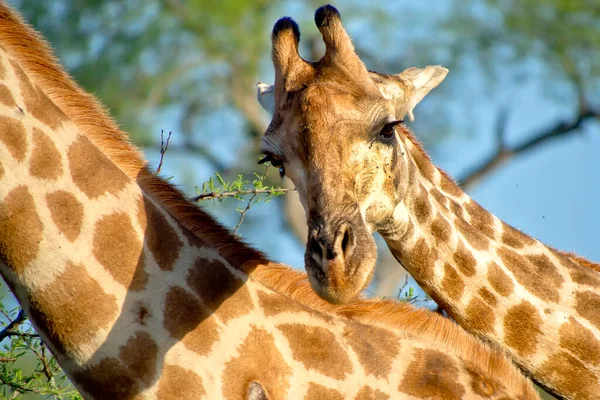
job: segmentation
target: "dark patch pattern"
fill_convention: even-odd
[[[561,388],[564,394],[569,394],[571,398],[593,399],[597,398],[600,388],[598,377],[590,370],[584,366],[581,362],[571,355],[565,352],[560,352],[553,355],[541,366],[541,370],[544,371],[544,376],[548,382],[550,382],[552,386]]]
[[[412,270],[417,271],[417,275],[424,281],[429,282],[433,278],[434,266],[437,259],[437,253],[436,249],[429,246],[424,238],[419,238],[419,239],[413,248],[403,254],[402,263]]]
[[[131,372],[131,374],[148,386],[152,384],[155,374],[157,362],[158,347],[156,343],[149,334],[143,331],[137,331],[134,336],[130,338],[124,346],[119,349],[119,358],[123,363]]]
[[[104,292],[100,284],[88,274],[83,265],[76,265],[68,262],[63,272],[57,276],[53,282],[45,288],[34,293],[31,297],[29,303],[29,316],[45,333],[55,349],[67,357],[93,339],[99,330],[108,328],[116,318],[118,310],[117,299],[113,296]]]
[[[26,186],[18,186],[8,193],[0,205],[0,257],[3,263],[13,270],[17,274],[21,274],[32,260],[38,256],[39,244],[42,240],[43,228],[35,206],[33,198]]]
[[[490,239],[481,232],[463,220],[464,219],[457,218],[455,221],[455,225],[460,233],[463,237],[465,241],[469,243],[475,250],[487,250],[490,246]]]
[[[495,317],[493,309],[489,307],[485,301],[477,297],[473,297],[470,301],[465,310],[465,322],[467,325],[469,331],[474,331],[480,333],[493,333],[495,329],[494,330]]]
[[[346,353],[337,341],[333,333],[326,329],[318,327],[314,327],[297,324],[282,324],[277,327],[284,335],[288,341],[294,357],[299,362],[303,363],[306,368],[315,370],[325,375],[338,379],[343,379],[345,375],[351,373],[352,369],[350,361]]]
[[[517,249],[532,245],[536,243],[535,239],[532,238],[519,230],[514,228],[508,224],[502,222],[502,229],[503,227],[502,236],[502,242],[507,246]]]
[[[186,347],[200,355],[205,355],[209,353],[215,342],[219,338],[218,327],[214,319],[210,314],[191,293],[180,287],[172,287],[166,295],[165,304],[164,327],[170,333],[171,337],[177,340],[181,340]]]
[[[511,279],[495,262],[491,262],[488,267],[488,272],[487,277],[490,284],[495,291],[499,294],[503,296],[507,296],[511,294],[514,288],[514,284]]]
[[[71,145],[68,150],[67,155],[72,178],[75,185],[91,199],[94,199],[107,193],[114,195],[120,192],[129,182],[129,178],[84,136],[79,136]]]
[[[52,219],[61,234],[63,234],[69,241],[73,242],[80,235],[83,220],[84,210],[83,206],[71,193],[64,191],[57,191],[46,195],[46,203],[51,214]]]
[[[389,400],[390,396],[376,389],[374,389],[368,386],[364,386],[358,393],[355,399],[358,400]]]
[[[267,317],[286,312],[296,313],[307,312],[307,309],[294,301],[280,294],[274,293],[270,294],[260,291],[257,292],[259,305]]]
[[[73,374],[74,382],[93,398],[104,399],[127,400],[132,399],[141,392],[139,386],[126,367],[116,359],[110,358],[106,358],[96,365],[92,367],[77,371]]]
[[[165,217],[152,202],[144,198],[144,206],[143,210],[139,210],[138,216],[141,227],[145,234],[144,239],[147,245],[161,269],[167,271],[171,271],[176,260],[177,260],[183,244]]]
[[[450,225],[442,215],[438,214],[436,219],[432,223],[431,228],[431,232],[436,241],[438,245],[447,242],[451,236],[452,230]]]
[[[56,129],[60,127],[64,121],[68,121],[68,118],[61,109],[56,106],[38,86],[34,86],[19,65],[11,61],[15,72],[20,82],[20,87],[26,109],[37,119],[48,126],[52,129]]]
[[[360,363],[367,374],[373,375],[378,378],[385,378],[391,372],[392,364],[399,352],[400,348],[399,340],[392,332],[373,326],[367,326],[359,324],[352,324],[347,327],[344,332],[344,337],[357,355]],[[365,340],[368,336],[369,340]]]
[[[304,398],[306,400],[320,399],[327,400],[344,400],[344,397],[337,391],[312,382],[310,382],[306,395]]]
[[[216,312],[218,317],[224,322],[226,322],[233,318],[248,314],[253,308],[252,302],[248,290],[241,279],[236,278],[226,267],[223,263],[217,260],[210,260],[199,258],[190,270],[187,279],[188,286],[201,297],[204,303],[211,311]]]
[[[27,150],[27,141],[25,128],[21,121],[5,116],[0,116],[0,125],[3,129],[0,129],[0,140],[6,147],[13,158],[19,162],[21,162],[25,159],[25,155]]]
[[[289,387],[289,379],[292,373],[291,368],[287,365],[275,344],[273,336],[265,330],[252,327],[250,332],[242,344],[237,347],[239,356],[227,362],[223,376],[223,393],[225,399],[236,400],[244,398],[247,391],[247,387],[250,382],[257,382],[262,385],[264,389],[272,399],[282,399],[290,397],[287,391]]]
[[[42,131],[34,127],[32,131],[32,138],[33,148],[30,161],[29,170],[32,176],[43,179],[54,180],[63,175],[63,169],[61,164],[62,158],[52,140]]]
[[[106,215],[96,222],[93,243],[93,253],[98,261],[112,276],[119,283],[126,286],[129,290],[138,291],[144,289],[148,279],[148,275],[144,269],[145,264],[142,249],[142,244],[133,228],[129,215],[119,212],[110,215]]]
[[[493,228],[494,220],[492,214],[487,211],[476,202],[470,198],[470,201],[464,203],[464,206],[471,219],[469,224],[489,238],[493,240],[495,232]]]
[[[530,302],[524,301],[519,304],[510,308],[507,313],[504,319],[504,339],[506,344],[514,349],[519,356],[524,357],[530,356],[535,352],[538,338],[541,333],[542,320],[536,308]]]
[[[523,256],[505,247],[498,249],[498,254],[501,258],[506,268],[512,272],[518,282],[531,293],[546,301],[559,302],[559,290],[564,280],[560,275],[555,265],[551,263],[548,257],[544,255],[534,256]],[[543,286],[539,282],[544,282]]]
[[[459,371],[455,361],[447,355],[439,351],[424,349],[416,349],[414,355],[413,360],[408,367],[406,372],[399,386],[399,390],[409,395],[425,399],[436,399],[461,400],[466,392],[459,382]]]
[[[0,84],[0,103],[1,103],[9,107],[15,107],[16,109],[16,103],[14,98],[10,90],[6,85],[2,84]]]
[[[197,400],[206,394],[203,386],[201,377],[193,372],[175,365],[165,365],[162,370],[161,378],[158,385],[157,396],[160,399],[189,400]]]
[[[584,318],[591,322],[596,328],[600,329],[600,296],[592,292],[588,291],[584,291],[580,292],[577,292],[575,296],[576,302],[575,310]]]
[[[459,301],[464,291],[465,285],[462,279],[457,272],[449,263],[445,263],[444,268],[444,277],[442,281],[441,287],[444,293],[446,293],[449,298],[455,301]]]
[[[575,355],[582,361],[594,365],[600,365],[600,343],[591,331],[579,323],[572,317],[570,317],[568,322],[564,323],[560,328],[559,333],[560,341],[560,345],[562,349],[568,350]]]
[[[487,288],[483,287],[481,287],[478,292],[479,296],[483,299],[485,303],[493,307],[497,305],[497,300],[494,294],[490,292]]]
[[[477,262],[475,258],[470,251],[468,251],[464,244],[460,241],[459,241],[455,252],[453,256],[454,261],[457,267],[465,276],[470,277],[474,276],[476,272],[476,266]]]

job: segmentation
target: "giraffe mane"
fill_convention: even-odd
[[[4,3],[0,1],[0,47],[4,48],[48,96],[86,135],[110,160],[128,176],[137,182],[144,192],[157,200],[182,225],[216,250],[233,265],[238,265],[255,281],[315,311],[347,318],[368,325],[376,325],[395,330],[401,327],[403,331],[412,333],[416,337],[428,337],[437,342],[441,347],[480,361],[486,370],[476,372],[494,376],[508,376],[506,384],[520,382],[520,375],[511,365],[504,353],[459,329],[449,320],[433,313],[391,300],[359,300],[343,306],[338,306],[325,302],[314,293],[304,272],[295,271],[284,265],[272,263],[260,252],[236,238],[226,229],[193,203],[189,202],[177,188],[151,172],[139,149],[136,148],[99,101],[80,87],[63,68],[44,38]],[[403,133],[425,157],[429,157],[413,134],[407,130]]]

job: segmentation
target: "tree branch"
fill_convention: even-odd
[[[24,312],[21,308],[16,318],[9,323],[0,333],[0,342],[2,342],[5,338],[13,336],[26,336],[26,334],[21,333],[17,332],[18,327],[26,321],[26,317]]]
[[[589,119],[600,118],[600,110],[595,110],[584,107],[572,121],[562,121],[532,136],[530,139],[511,149],[506,148],[501,140],[504,134],[497,128],[496,134],[498,146],[494,154],[468,173],[458,179],[458,182],[464,189],[472,187],[488,174],[507,162],[511,158],[517,155],[528,151],[538,146],[561,137],[569,135],[578,130],[582,123]],[[500,120],[502,119],[502,114]]]
[[[197,202],[202,200],[217,199],[229,197],[234,197],[244,195],[248,195],[252,194],[254,196],[261,194],[265,194],[284,193],[292,191],[295,191],[295,189],[278,188],[276,189],[263,189],[243,190],[227,192],[217,193],[219,192],[213,192],[203,193],[199,195],[193,197],[188,200],[193,202]]]

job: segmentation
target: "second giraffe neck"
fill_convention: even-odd
[[[512,358],[538,380],[556,386],[556,382],[547,382],[545,377],[552,368],[550,357],[562,357],[563,344],[576,337],[574,347],[582,354],[587,354],[585,337],[600,344],[600,313],[590,307],[591,302],[600,306],[600,274],[595,270],[597,266],[577,257],[559,252],[510,226],[480,206],[465,193],[444,173],[435,167],[416,141],[409,137],[403,141],[407,152],[409,174],[408,193],[397,207],[387,231],[381,232],[393,254],[411,274],[423,289],[463,327],[487,340],[498,344],[510,353]],[[569,329],[578,330],[577,335],[567,335]]]

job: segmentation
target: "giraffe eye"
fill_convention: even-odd
[[[279,173],[282,178],[285,176],[285,169],[283,165],[283,161],[276,159],[271,155],[267,154],[257,163],[259,164],[270,163],[270,165],[276,168],[278,168]]]
[[[404,121],[398,120],[400,121],[395,121],[385,124],[379,134],[380,138],[384,141],[390,141],[394,138],[395,134],[395,129],[396,125],[397,125],[403,122]]]

